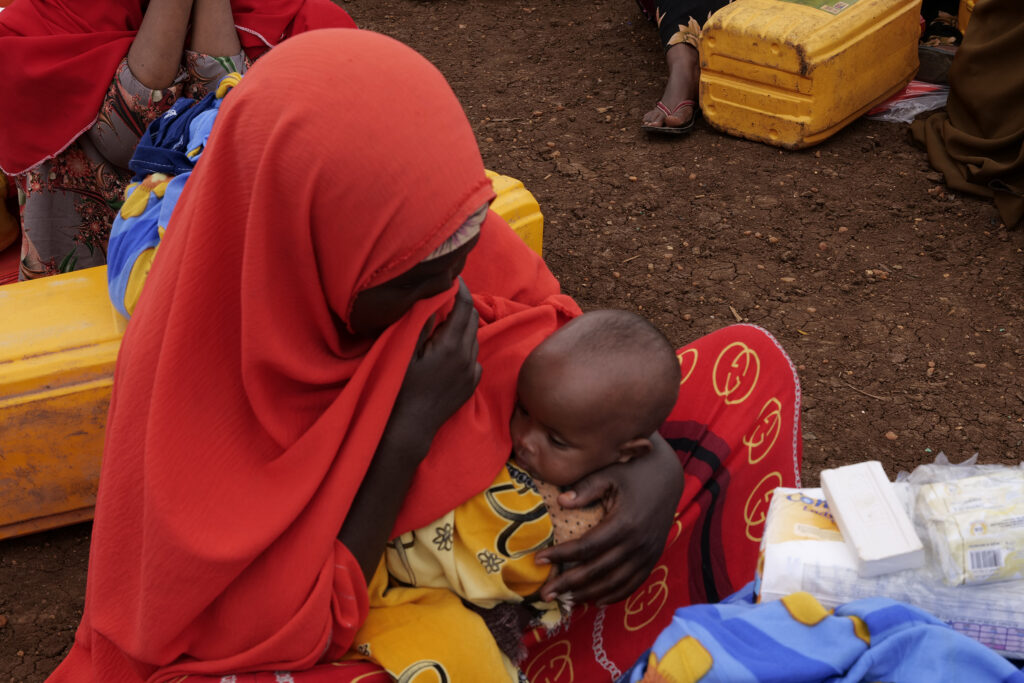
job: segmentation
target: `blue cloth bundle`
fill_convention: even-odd
[[[773,602],[754,605],[752,583],[739,592],[717,605],[695,605],[678,609],[672,620],[638,662],[618,679],[618,683],[686,683],[690,681],[736,683],[846,683],[883,681],[887,683],[934,683],[940,681],[961,681],[975,683],[1024,683],[1024,674],[996,652],[958,632],[922,610],[884,598],[867,598],[828,610],[807,593],[797,593]]]

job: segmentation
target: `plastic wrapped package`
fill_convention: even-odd
[[[1024,471],[1016,468],[947,482],[932,483],[921,486],[917,496],[916,514],[926,533],[947,585],[991,583],[1024,578]]]
[[[953,628],[1010,658],[1024,659],[1024,579],[987,583],[949,585],[937,559],[939,552],[928,535],[923,521],[915,509],[915,501],[923,487],[941,482],[951,482],[981,475],[1024,474],[1024,469],[993,465],[975,465],[974,461],[952,466],[941,453],[935,463],[919,466],[912,474],[900,473],[894,486],[898,498],[911,514],[930,559],[924,567],[867,578],[858,576],[856,557],[843,540],[820,489],[777,489],[769,507],[757,571],[755,589],[758,601],[769,601],[800,590],[809,592],[828,608],[862,598],[881,596],[901,601],[925,610],[950,624]]]
[[[893,122],[912,123],[919,114],[945,107],[948,99],[950,89],[948,85],[941,85],[914,80],[909,83],[905,89],[868,111],[866,117],[870,119]]]

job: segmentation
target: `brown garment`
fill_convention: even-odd
[[[930,164],[944,175],[949,188],[992,198],[1003,222],[1010,228],[1017,226],[1024,215],[1024,48],[1024,3],[1019,0],[978,0],[963,42],[951,66],[949,77],[951,89],[946,111],[914,122],[911,129],[914,140],[927,149]]]

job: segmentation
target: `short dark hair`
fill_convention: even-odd
[[[569,351],[574,361],[607,365],[618,361],[615,367],[625,367],[645,374],[650,388],[642,405],[634,406],[648,420],[652,422],[650,431],[654,431],[668,416],[677,399],[681,377],[680,366],[673,346],[661,331],[645,318],[629,311],[613,309],[601,309],[585,313],[568,323],[549,339],[551,351]]]

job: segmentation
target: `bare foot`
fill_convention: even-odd
[[[649,111],[643,118],[643,125],[649,127],[680,127],[690,122],[695,114],[693,105],[678,106],[685,100],[696,100],[699,80],[699,60],[697,50],[686,44],[677,44],[666,50],[666,59],[669,70],[669,77],[661,101],[669,113],[657,107]]]

